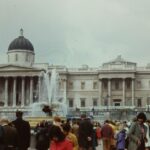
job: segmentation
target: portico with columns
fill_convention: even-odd
[[[106,78],[106,75],[105,78],[102,78],[100,79],[101,85],[99,89],[100,89],[99,95],[100,93],[100,102],[102,106],[105,106],[107,102],[108,107],[109,106],[134,106],[135,101],[134,103],[135,98],[134,93],[134,89],[135,85],[134,78],[129,77],[127,78]],[[115,85],[116,83],[117,81],[117,85]],[[129,84],[128,86],[126,85]],[[129,101],[128,103],[126,102]]]
[[[3,106],[3,108],[8,107],[18,108],[17,107],[23,108],[27,106],[29,106],[34,102],[40,101],[39,100],[39,92],[40,88],[39,81],[41,77],[39,75],[41,71],[42,70],[36,70],[37,72],[32,71],[28,72],[22,70],[20,71],[19,69],[19,72],[7,72],[7,73],[0,71],[0,90],[1,88],[0,97],[0,106]],[[9,66],[6,66],[6,68],[4,66],[5,70],[7,67],[8,70]],[[16,68],[17,70],[17,67]]]
[[[135,72],[136,63],[134,63],[126,61],[119,56],[114,60],[103,64],[101,69],[99,72],[99,82],[100,88],[99,86],[100,94],[100,102],[103,106],[108,105],[109,107],[114,106],[135,106]]]

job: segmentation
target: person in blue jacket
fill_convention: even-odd
[[[125,142],[126,134],[126,130],[124,129],[122,123],[120,126],[120,130],[117,134],[116,139],[117,137],[116,141],[117,140],[116,146],[117,150],[125,150]]]

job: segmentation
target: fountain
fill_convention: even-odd
[[[48,107],[48,110],[52,111],[52,115],[58,115],[64,117],[66,117],[67,113],[67,109],[66,98],[65,93],[64,95],[62,91],[60,91],[59,86],[60,79],[59,75],[56,71],[56,69],[53,69],[51,73],[51,77],[49,77],[49,71],[43,72],[41,72],[41,81],[40,88],[41,86],[39,96],[39,102],[36,102],[32,104],[32,115],[30,115],[34,117],[38,116],[39,117],[46,116],[42,109],[46,110]]]

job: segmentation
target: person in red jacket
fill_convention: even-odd
[[[99,146],[101,143],[101,126],[99,122],[97,122],[96,127],[96,133],[98,144]]]
[[[71,141],[67,140],[64,134],[61,130],[59,126],[57,126],[53,125],[50,130],[50,138],[51,142],[50,143],[50,150],[73,150],[73,146]]]
[[[103,150],[111,150],[111,142],[110,142],[113,137],[114,137],[114,133],[112,128],[109,124],[109,122],[107,119],[101,129],[101,133],[103,145]]]

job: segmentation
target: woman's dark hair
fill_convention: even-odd
[[[67,123],[62,126],[64,131],[69,132],[71,129],[71,127],[69,123]]]
[[[146,115],[142,112],[141,112],[137,115],[137,119],[143,119],[144,123],[147,119]]]
[[[51,140],[55,137],[59,138],[58,139],[58,141],[63,141],[65,138],[65,136],[63,132],[60,128],[59,126],[52,125],[52,127],[50,129],[50,138]]]
[[[18,118],[22,118],[23,114],[23,112],[18,110],[16,112],[16,117]]]

